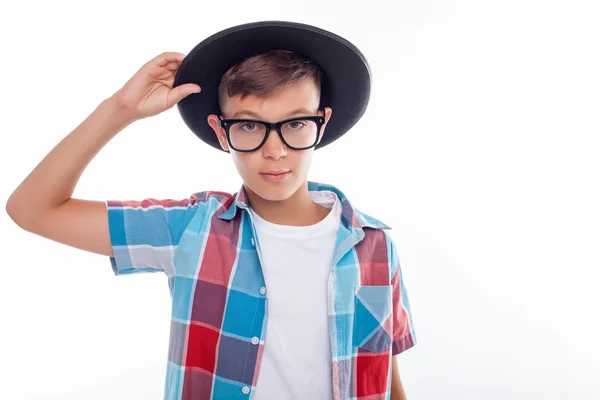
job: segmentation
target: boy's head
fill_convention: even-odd
[[[229,151],[236,167],[246,186],[263,199],[274,201],[285,200],[294,194],[306,180],[315,146],[321,139],[332,112],[330,107],[319,110],[322,75],[321,68],[311,60],[291,52],[282,50],[273,50],[247,58],[231,68],[223,75],[219,88],[219,104],[221,111],[221,117],[211,113],[207,121],[216,134],[223,149]],[[275,129],[271,131],[260,124],[245,123],[227,124],[234,149],[230,147],[225,128],[220,125],[220,120],[235,119],[251,119],[274,123],[292,118],[307,116],[322,116],[321,121],[300,120],[284,124],[281,128],[284,138],[290,146],[284,143]],[[291,171],[284,179],[279,181],[270,180],[262,174],[269,171]],[[263,141],[265,130],[268,134],[266,141],[256,149]]]

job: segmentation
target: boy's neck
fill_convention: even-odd
[[[263,219],[269,222],[280,225],[297,226],[307,226],[315,224],[325,218],[331,210],[318,204],[313,201],[308,190],[308,185],[306,180],[301,187],[291,196],[288,199],[280,201],[272,201],[263,199],[245,185],[251,208]]]

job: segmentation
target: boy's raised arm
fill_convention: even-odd
[[[14,191],[6,203],[6,211],[16,224],[28,231],[64,244],[103,255],[114,256],[109,234],[108,215],[105,202],[76,199],[71,197],[78,181],[88,164],[109,141],[128,125],[137,120],[158,114],[172,107],[181,99],[192,93],[201,91],[198,85],[188,84],[172,88],[176,72],[185,55],[168,51],[149,61],[114,95],[106,99],[78,126],[52,149],[49,153]]]

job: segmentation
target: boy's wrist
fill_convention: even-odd
[[[113,115],[127,125],[139,119],[132,110],[125,106],[119,97],[118,92],[103,101],[110,106],[113,110]]]

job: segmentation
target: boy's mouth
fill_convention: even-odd
[[[261,172],[261,174],[272,175],[279,175],[284,174],[290,172],[289,170],[283,170],[273,171],[273,170],[271,171]]]
[[[291,171],[279,170],[281,171],[274,171],[262,172],[260,173],[263,178],[268,181],[276,181],[276,182],[285,180],[291,173]]]

